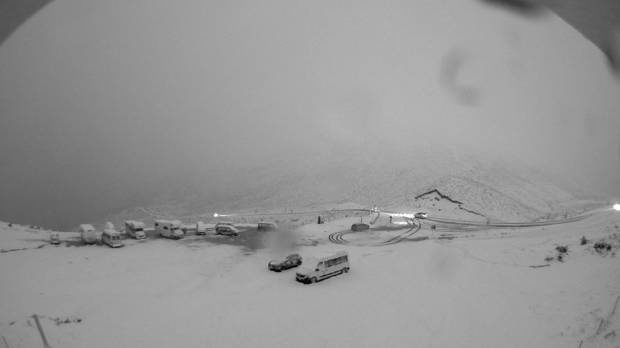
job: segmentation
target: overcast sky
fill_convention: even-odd
[[[80,219],[93,219],[136,204],[144,204],[160,190],[174,190],[190,183],[214,188],[233,181],[236,172],[264,161],[296,162],[301,158],[329,153],[336,159],[345,161],[334,149],[361,150],[382,146],[385,152],[412,153],[422,147],[437,146],[495,156],[525,160],[533,166],[561,174],[605,194],[620,195],[620,83],[610,75],[598,49],[556,16],[525,18],[475,2],[427,0],[400,2],[356,1],[261,1],[132,1],[56,0],[40,11],[0,46],[0,219],[67,227]]]

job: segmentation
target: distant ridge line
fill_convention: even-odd
[[[464,204],[464,203],[457,200],[455,200],[448,196],[443,194],[437,189],[432,189],[432,190],[425,192],[417,196],[415,196],[415,199],[418,199],[422,197],[430,194],[435,193],[440,196],[440,197],[449,201],[456,204]]]

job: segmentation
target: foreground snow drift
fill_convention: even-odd
[[[609,214],[599,214],[591,218],[568,225],[473,233],[451,240],[428,240],[378,247],[330,244],[326,235],[350,224],[346,219],[322,225],[308,225],[295,231],[299,237],[317,241],[314,246],[302,246],[297,250],[304,258],[346,249],[350,256],[351,272],[311,285],[294,282],[294,271],[268,272],[265,263],[275,255],[266,248],[250,253],[236,246],[209,243],[187,244],[161,239],[131,244],[124,248],[51,246],[1,253],[0,333],[12,348],[39,346],[41,341],[31,316],[38,313],[50,344],[56,347],[117,347],[292,346],[312,347],[435,346],[558,347],[601,344],[611,346],[620,342],[610,332],[620,333],[617,315],[609,315],[620,290],[619,257],[593,251],[592,244],[580,245],[581,235],[592,241],[618,233],[619,217]],[[33,238],[36,233],[2,227],[2,247],[11,243],[38,245],[44,238]],[[544,262],[558,244],[567,246],[568,252],[563,262]]]

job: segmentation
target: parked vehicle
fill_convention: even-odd
[[[196,235],[206,235],[207,227],[205,223],[201,221],[197,221],[195,229],[196,229]]]
[[[370,228],[371,227],[367,224],[363,223],[354,223],[351,227],[351,231],[360,231],[369,230]]]
[[[50,244],[55,245],[59,245],[61,242],[59,237],[59,233],[57,232],[52,232],[50,236]]]
[[[296,280],[303,283],[312,283],[340,274],[348,272],[350,268],[348,259],[348,255],[345,251],[341,251],[329,256],[324,257],[310,263],[306,262],[307,267],[302,267],[296,274]]]
[[[233,225],[225,224],[217,224],[215,228],[215,234],[217,235],[238,236],[239,234],[239,230],[235,227]]]
[[[283,259],[277,260],[272,260],[268,262],[268,269],[272,271],[281,272],[282,270],[286,270],[295,267],[297,267],[302,264],[302,257],[298,254],[290,254]]]
[[[129,236],[136,239],[140,240],[146,238],[146,234],[144,230],[145,229],[145,225],[144,223],[140,221],[128,220],[129,221],[125,221],[125,233]]]
[[[78,228],[82,242],[88,244],[93,244],[97,242],[98,241],[98,237],[97,233],[95,229],[92,225],[88,224],[82,224]]]
[[[414,214],[414,217],[418,219],[426,219],[428,215],[427,213],[423,212],[419,212]]]
[[[181,221],[177,220],[155,220],[155,228],[156,232],[160,234],[162,237],[174,239],[180,239],[184,237],[184,233],[181,229]]]
[[[189,233],[194,232],[195,234],[196,230],[196,224],[183,224],[182,222],[181,227],[181,231],[186,235]]]
[[[257,230],[262,231],[270,231],[275,230],[277,229],[277,225],[275,223],[271,222],[259,222],[258,225]]]
[[[103,243],[113,248],[122,247],[124,246],[124,243],[122,242],[121,235],[118,231],[110,229],[105,229],[103,233],[102,234],[101,239]]]

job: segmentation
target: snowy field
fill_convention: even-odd
[[[51,347],[274,347],[289,346],[312,347],[464,347],[617,347],[620,343],[620,310],[612,312],[620,290],[620,260],[618,256],[620,213],[602,211],[585,220],[569,224],[518,229],[454,232],[451,239],[439,239],[440,231],[430,229],[427,221],[413,239],[385,246],[375,246],[381,231],[362,232],[342,236],[352,243],[337,245],[328,240],[329,233],[346,230],[360,218],[339,219],[322,225],[308,224],[288,233],[247,231],[243,233],[262,233],[268,247],[285,235],[298,241],[294,251],[307,258],[345,249],[350,254],[351,272],[308,286],[295,281],[295,269],[277,273],[267,271],[266,262],[282,253],[270,248],[256,248],[219,242],[229,237],[190,236],[180,241],[153,239],[139,242],[129,241],[123,249],[65,243],[58,246],[48,245],[49,232],[1,223],[0,240],[0,333],[10,348],[43,346],[32,315],[37,313]],[[609,242],[613,250],[597,252],[593,246],[599,239]],[[567,246],[568,251],[558,262],[556,246]],[[61,232],[61,239],[72,241],[78,235]],[[385,231],[386,240],[399,232]],[[580,241],[583,235],[589,241],[583,246]],[[370,234],[364,245],[364,233]]]

